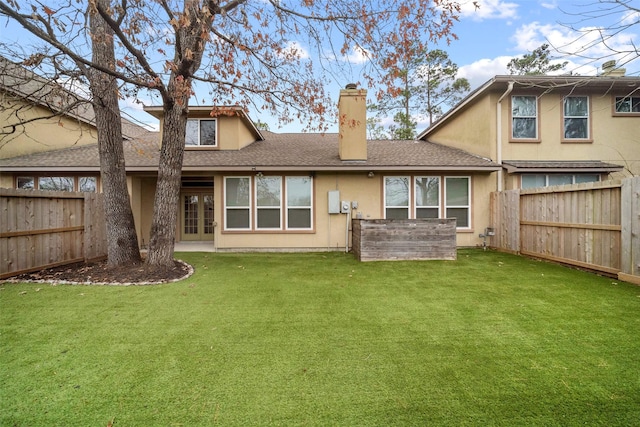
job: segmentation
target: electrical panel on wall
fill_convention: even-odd
[[[338,190],[328,191],[328,213],[331,214],[340,214],[341,212],[340,193]]]

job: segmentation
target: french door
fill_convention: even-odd
[[[181,239],[185,241],[211,241],[214,237],[214,215],[213,194],[205,193],[182,193],[181,202]]]

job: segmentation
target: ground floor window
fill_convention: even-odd
[[[254,177],[224,177],[225,225],[225,230],[239,231],[244,230],[274,231],[281,230],[312,230],[312,178],[304,176],[270,176],[258,175]]]
[[[457,228],[471,228],[470,177],[416,176],[387,176],[384,181],[384,210],[386,219],[439,218],[457,218]]]
[[[600,175],[591,173],[577,174],[565,174],[560,173],[556,174],[523,174],[521,177],[521,189],[545,187],[559,185],[583,183],[586,182],[595,182],[600,181]]]
[[[46,191],[66,191],[97,192],[97,177],[93,176],[18,176],[16,179],[16,188],[21,189],[36,189]]]

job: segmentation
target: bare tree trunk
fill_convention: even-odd
[[[135,265],[141,263],[139,247],[127,186],[120,110],[118,103],[118,88],[116,78],[91,68],[88,73],[90,83],[97,126],[101,176],[106,214],[107,248],[109,266]],[[108,68],[115,69],[115,62],[113,32],[95,10],[90,19],[93,49],[93,61]],[[99,0],[105,9],[109,7],[109,0]]]
[[[181,185],[181,175],[184,152],[184,146],[187,111],[186,104],[173,102],[170,106],[165,106],[162,134],[162,143],[155,196],[153,216],[147,261],[147,266],[164,268],[172,266],[179,206],[179,196]]]

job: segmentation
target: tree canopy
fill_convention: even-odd
[[[543,44],[532,52],[521,57],[512,59],[507,65],[510,75],[543,75],[563,70],[569,62],[566,61],[559,63],[552,64],[548,44]]]

